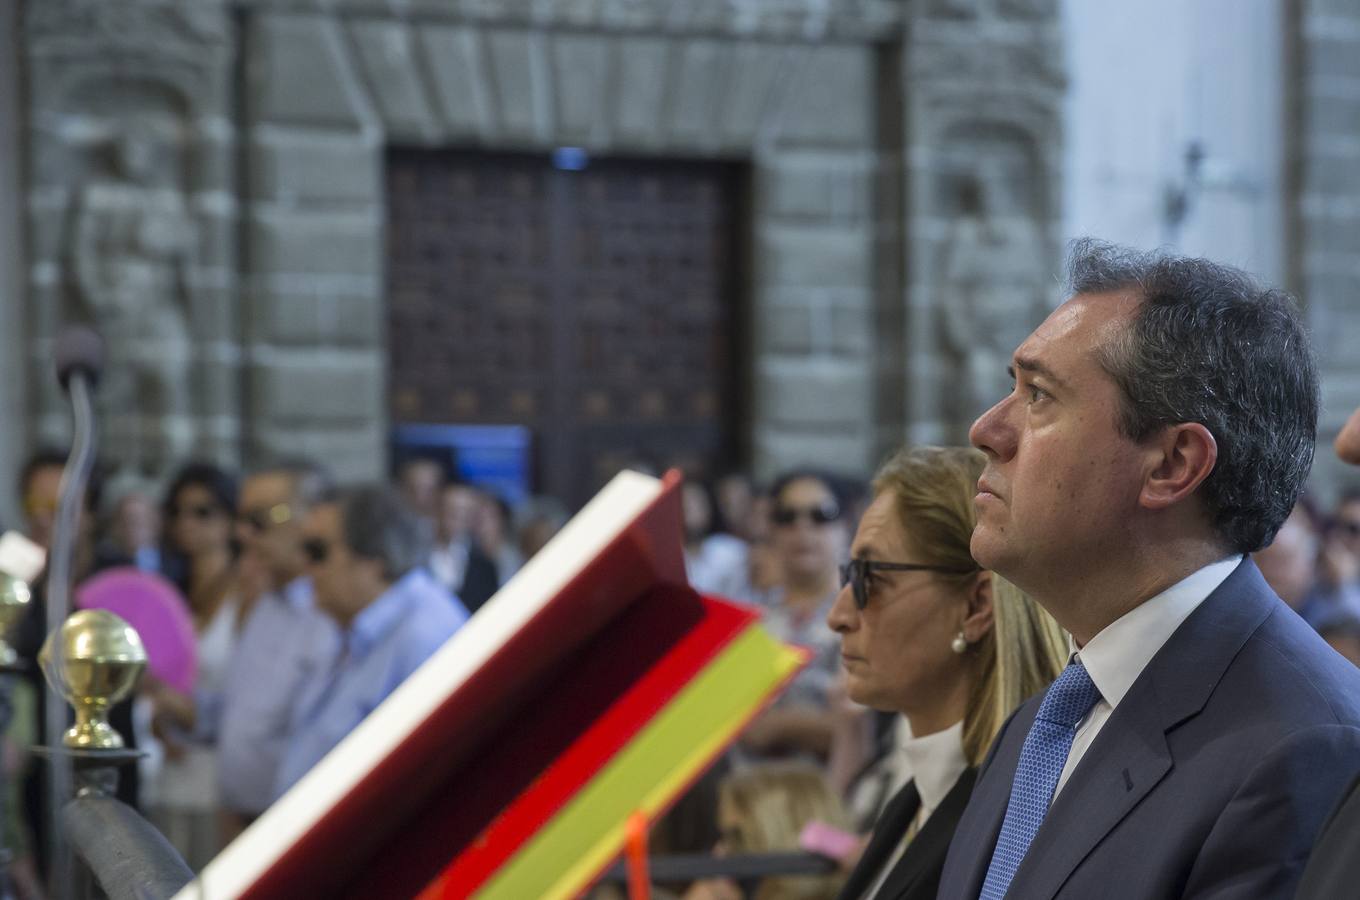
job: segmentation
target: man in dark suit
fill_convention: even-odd
[[[1245,555],[1269,543],[1294,505],[1312,461],[1319,392],[1311,348],[1292,299],[1213,263],[1083,241],[1074,246],[1068,270],[1072,295],[1018,348],[1013,357],[1014,390],[974,423],[970,439],[989,456],[979,487],[972,551],[980,564],[1010,579],[1041,603],[1072,634],[1075,656],[1048,692],[1020,707],[994,744],[954,838],[941,882],[940,898],[1291,897],[1318,830],[1340,791],[1360,770],[1360,676],[1277,598]]]
[[[1346,790],[1341,802],[1320,836],[1301,880],[1298,896],[1299,900],[1329,900],[1354,894],[1360,882],[1360,778]],[[1360,408],[1350,416],[1335,441],[1335,451],[1342,461],[1354,466],[1360,466]]]

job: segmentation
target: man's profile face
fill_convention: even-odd
[[[474,527],[479,506],[478,492],[467,485],[456,484],[444,488],[441,496],[437,531],[440,539],[444,541],[460,540],[470,535]]]
[[[1351,498],[1342,502],[1337,508],[1332,525],[1332,533],[1345,549],[1354,555],[1360,555],[1360,499]]]
[[[343,536],[343,519],[339,506],[334,503],[324,503],[315,507],[304,520],[301,530],[301,540],[307,560],[307,570],[312,579],[315,599],[318,608],[344,623],[351,617],[354,605],[353,576],[351,564],[353,558]]]
[[[969,440],[989,457],[975,501],[979,521],[971,539],[971,551],[980,564],[1033,591],[1048,583],[1074,561],[1117,551],[1127,517],[1137,506],[1147,455],[1118,429],[1121,390],[1099,364],[1098,351],[1127,326],[1138,301],[1129,294],[1076,295],[1056,309],[1017,349],[1012,358],[1014,389],[973,424]]]
[[[443,470],[433,460],[417,459],[409,462],[402,468],[399,481],[403,495],[412,508],[426,518],[434,518],[437,512],[440,491],[444,480]]]
[[[277,588],[300,574],[301,563],[299,539],[301,510],[295,502],[292,479],[286,473],[266,472],[249,477],[243,484],[239,500],[237,536],[244,548],[256,556],[268,571]]]
[[[44,465],[34,471],[23,486],[24,494],[22,498],[27,528],[27,536],[45,549],[50,549],[55,523],[59,498],[59,488],[63,467],[56,465]]]

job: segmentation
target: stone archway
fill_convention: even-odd
[[[870,202],[880,161],[873,118],[877,46],[867,39],[827,43],[714,30],[641,35],[623,26],[592,32],[383,16],[274,13],[262,3],[250,13],[244,39],[248,92],[242,136],[248,148],[251,311],[248,343],[254,387],[248,399],[256,450],[266,452],[287,446],[348,461],[351,469],[380,457],[384,439],[381,319],[381,150],[386,145],[479,147],[542,152],[566,144],[597,154],[750,160],[754,171],[749,289],[756,339],[745,356],[755,413],[745,440],[752,463],[765,472],[804,459],[824,460],[858,472],[868,465],[872,446],[870,325],[875,293],[875,243],[880,233]]]

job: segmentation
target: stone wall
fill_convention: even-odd
[[[1329,446],[1348,414],[1360,403],[1360,7],[1347,0],[1298,0],[1290,4],[1293,46],[1293,117],[1286,127],[1293,140],[1294,221],[1289,231],[1293,288],[1304,300],[1323,369],[1323,411],[1312,485],[1324,498],[1343,486],[1360,484],[1360,476],[1337,461]]]
[[[386,439],[383,148],[391,144],[535,151],[573,144],[593,153],[744,160],[752,165],[748,291],[752,338],[745,354],[753,412],[742,440],[759,475],[807,461],[861,474],[902,438],[956,439],[990,387],[997,361],[965,343],[996,326],[998,346],[1029,327],[1056,256],[1060,71],[1054,4],[1043,0],[954,0],[911,4],[890,0],[691,0],[537,0],[383,0],[258,0],[194,5],[43,0],[25,7],[26,64],[30,81],[31,227],[30,358],[41,363],[58,320],[107,315],[117,358],[139,374],[134,403],[107,402],[111,448],[130,465],[151,473],[184,447],[231,461],[310,453],[349,478],[382,474]],[[41,438],[60,436],[65,417],[54,389],[40,378],[31,388]],[[122,157],[139,151],[182,161],[143,185]],[[137,211],[183,225],[141,247]],[[118,123],[148,117],[148,151],[125,145]],[[117,239],[100,251],[93,236],[102,228]],[[128,313],[134,295],[151,310]],[[157,422],[171,439],[156,445]]]
[[[253,392],[249,407],[263,444],[297,439],[300,408],[328,418],[308,428],[309,439],[354,462],[379,453],[382,436],[380,255],[379,152],[384,143],[463,146],[538,151],[570,144],[593,153],[749,159],[755,166],[750,284],[755,343],[749,350],[754,412],[747,441],[755,468],[764,473],[809,459],[857,472],[870,462],[873,433],[869,325],[875,302],[873,191],[879,160],[874,117],[877,45],[867,41],[763,39],[779,32],[779,17],[751,20],[762,41],[724,33],[741,23],[714,17],[731,5],[696,6],[659,27],[641,14],[653,6],[559,5],[559,24],[607,26],[595,33],[522,26],[510,4],[492,21],[488,6],[468,6],[462,19],[413,8],[406,17],[281,12],[261,4],[245,33],[248,89],[244,129],[253,162],[251,282],[335,283],[336,296],[288,297],[290,309],[343,305],[346,310],[299,313],[304,322],[333,321],[341,331],[328,332],[287,317],[288,353],[280,352],[279,297],[258,298],[250,320],[265,326],[251,335],[253,370],[265,384]],[[352,418],[312,401],[310,392],[330,388],[340,378]],[[289,196],[263,196],[253,175],[268,172]],[[289,407],[277,408],[278,390],[289,384]],[[289,172],[300,167],[309,172],[299,188]],[[303,366],[317,374],[314,381],[296,377]]]
[[[901,76],[904,87],[905,255],[906,264],[905,349],[900,366],[880,372],[880,380],[905,385],[902,421],[884,420],[885,440],[904,431],[911,442],[966,443],[970,422],[1010,389],[1005,370],[1012,351],[1057,302],[1053,277],[1061,254],[1062,124],[1061,107],[1065,84],[1056,0],[940,0],[916,5],[902,54]]]

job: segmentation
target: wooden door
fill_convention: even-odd
[[[579,504],[622,465],[649,457],[659,464],[730,465],[741,461],[739,418],[744,407],[737,354],[744,341],[740,298],[745,170],[737,164],[664,160],[598,159],[579,171],[555,168],[546,156],[393,148],[387,156],[388,220],[389,389],[393,423],[523,424],[533,431],[537,490]]]

